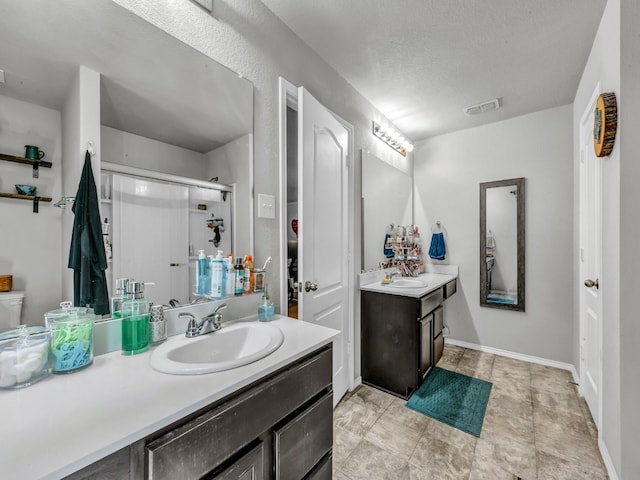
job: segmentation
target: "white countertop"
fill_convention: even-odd
[[[410,277],[427,283],[427,287],[409,288],[403,288],[390,285],[383,285],[380,277],[373,280],[364,280],[365,283],[361,284],[360,289],[366,291],[396,295],[419,298],[431,292],[436,290],[457,277],[457,273],[425,273],[415,277]]]
[[[123,356],[119,351],[95,357],[93,365],[84,370],[66,375],[53,375],[37,384],[18,390],[0,391],[0,403],[2,439],[0,443],[0,477],[8,479],[57,479],[76,471],[212,403],[300,358],[331,341],[339,332],[335,330],[277,315],[271,324],[281,328],[285,338],[281,347],[272,354],[254,363],[227,371],[202,375],[170,375],[157,372],[149,366],[150,351],[135,356]]]

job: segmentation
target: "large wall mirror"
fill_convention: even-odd
[[[525,177],[491,182],[480,183],[480,302],[481,306],[520,311],[525,311]]]
[[[393,165],[364,150],[362,152],[362,271],[377,269],[380,262],[385,260],[383,249],[385,237],[385,229],[389,224],[400,225],[408,225],[413,224],[413,183],[409,161],[404,157],[400,158],[402,163]]]
[[[140,228],[129,230],[139,244],[157,241],[154,235],[170,236],[172,230],[193,228],[190,222],[197,222],[196,235],[207,229],[206,222],[218,218],[225,220],[221,243],[227,255],[231,249],[237,257],[253,253],[253,84],[244,78],[109,0],[73,1],[32,0],[28,2],[6,2],[0,9],[0,68],[5,72],[6,82],[0,85],[0,95],[64,113],[66,99],[81,65],[100,74],[100,127],[99,157],[102,162],[159,173],[163,184],[172,184],[172,178],[186,178],[212,184],[217,199],[200,199],[191,186],[177,188],[180,199],[138,200],[149,214],[158,210],[162,224],[146,236]],[[189,241],[180,251],[181,262],[165,260],[185,268],[185,272],[172,278],[135,278],[142,281],[172,283],[177,278],[186,279],[179,290],[189,292],[193,282],[188,263],[194,263],[199,247]],[[150,287],[147,296],[156,303],[166,304],[172,297],[185,304],[194,298],[168,290],[156,299]],[[219,247],[210,240],[216,236],[211,228],[203,246],[207,254],[214,254]],[[52,252],[59,260],[65,274],[69,245],[61,245],[61,251]],[[112,199],[111,191],[101,189],[103,217],[109,215],[107,205]],[[162,217],[163,205],[179,204],[181,217],[173,211]],[[127,226],[110,223],[111,232],[126,235]],[[79,133],[64,131],[64,120],[58,137],[64,145],[65,137]],[[58,186],[64,175],[57,163],[52,171],[57,177]],[[17,144],[24,151],[24,143],[4,141],[0,136],[0,144]],[[116,276],[135,276],[121,267]],[[11,118],[11,112],[1,112],[0,116]],[[21,255],[17,249],[5,255]],[[108,276],[109,288],[113,288],[113,279]],[[155,186],[154,194],[166,190]]]

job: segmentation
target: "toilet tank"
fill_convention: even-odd
[[[11,292],[0,292],[0,332],[15,329],[21,322],[21,313],[24,296],[24,292],[18,291],[13,291]]]

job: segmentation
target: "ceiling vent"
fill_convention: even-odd
[[[463,108],[464,115],[471,116],[486,113],[490,111],[500,109],[499,99],[494,99],[487,102]]]

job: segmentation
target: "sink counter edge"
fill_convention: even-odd
[[[391,287],[388,285],[383,285],[380,280],[371,281],[360,286],[360,290],[365,291],[395,295],[419,298],[434,291],[458,277],[457,272],[456,274],[434,273],[425,273],[415,277],[409,277],[427,281],[427,286],[420,288],[405,288]]]
[[[0,392],[0,411],[4,417],[3,426],[3,446],[0,450],[0,462],[3,477],[29,479],[57,479],[74,472],[135,442],[223,398],[329,343],[340,332],[332,329],[278,315],[270,324],[279,327],[284,334],[284,341],[278,350],[259,361],[227,371],[198,375],[171,375],[154,371],[148,363],[152,350],[133,356],[125,356],[118,352],[95,356],[93,365],[82,371],[66,375],[54,375],[25,389]]]

